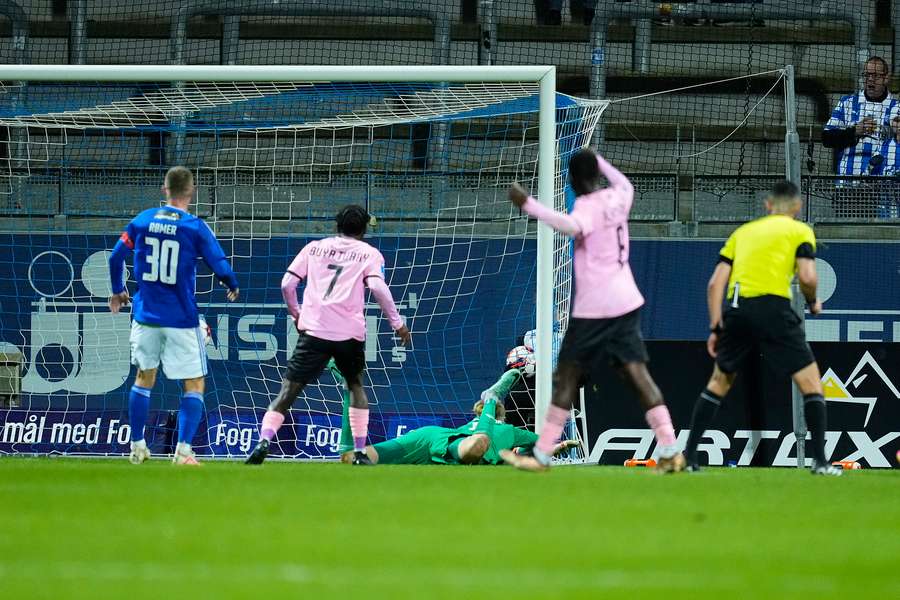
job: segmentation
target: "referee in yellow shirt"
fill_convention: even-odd
[[[694,406],[690,434],[685,451],[689,470],[698,470],[698,443],[731,387],[738,372],[751,353],[760,354],[777,372],[790,375],[804,396],[806,422],[812,438],[814,459],[812,470],[813,474],[840,475],[841,471],[828,463],[824,451],[826,420],[826,411],[819,369],[806,339],[801,320],[791,307],[791,283],[795,273],[811,314],[818,314],[823,306],[816,296],[817,278],[815,263],[816,240],[811,227],[794,219],[803,205],[798,188],[788,180],[775,184],[765,204],[769,215],[741,225],[726,241],[706,290],[711,329],[706,348],[715,360],[713,375]],[[727,287],[727,300],[723,314],[723,300]]]

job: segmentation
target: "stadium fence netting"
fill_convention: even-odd
[[[284,309],[278,282],[303,243],[334,232],[334,216],[343,205],[361,202],[378,220],[369,237],[387,259],[386,279],[414,335],[413,348],[399,346],[376,304],[367,306],[367,361],[374,441],[426,424],[457,426],[470,419],[472,406],[503,371],[506,355],[535,326],[536,228],[508,202],[507,187],[515,180],[537,191],[538,84],[468,84],[256,82],[244,83],[27,83],[7,86],[0,100],[0,125],[9,129],[9,165],[0,182],[6,210],[31,225],[26,231],[2,235],[0,246],[8,256],[1,275],[17,284],[1,298],[9,308],[1,331],[7,353],[23,355],[22,408],[43,431],[40,450],[67,452],[121,451],[126,440],[125,395],[130,378],[129,315],[109,313],[108,252],[126,222],[141,210],[158,205],[165,164],[186,164],[197,174],[196,213],[210,223],[238,274],[243,298],[232,306],[210,273],[199,276],[197,290],[201,311],[210,328],[206,426],[197,446],[201,454],[246,455],[263,412],[280,387],[284,368],[298,335]],[[336,457],[342,395],[336,380],[327,372],[298,398],[274,455],[309,458]],[[556,208],[566,210],[565,165],[570,154],[587,143],[606,103],[556,95],[557,136]],[[180,389],[167,381],[154,393],[148,438],[155,447],[165,447]],[[571,287],[569,242],[558,237],[553,253],[557,327],[564,330]],[[533,401],[527,389],[506,404],[510,422],[533,427]],[[28,442],[28,421],[23,428],[4,430],[3,443]],[[155,169],[141,164],[153,153],[166,156]]]

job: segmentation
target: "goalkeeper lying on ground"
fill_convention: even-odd
[[[532,432],[504,423],[505,411],[502,402],[521,373],[518,369],[507,370],[497,382],[482,394],[482,398],[474,405],[475,419],[458,428],[427,426],[416,429],[394,439],[367,446],[366,453],[373,464],[503,464],[498,452],[508,449],[516,449],[523,453],[529,453],[539,437]],[[342,462],[349,462],[353,457],[352,447],[343,443],[351,439],[348,418],[346,414],[342,421]],[[555,454],[576,446],[578,442],[566,440],[556,446]],[[332,369],[336,377],[340,378],[339,373]]]

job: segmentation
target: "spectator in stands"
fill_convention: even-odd
[[[837,175],[858,176],[874,176],[893,175],[897,173],[897,146],[900,135],[900,103],[889,91],[890,69],[886,60],[879,56],[873,56],[865,62],[862,74],[864,85],[861,91],[841,97],[822,133],[823,145],[834,150]],[[881,203],[873,186],[850,180],[843,180],[838,183],[835,195],[834,205],[836,216],[869,218],[876,215],[875,206]]]

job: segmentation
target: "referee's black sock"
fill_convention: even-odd
[[[700,440],[708,427],[712,422],[722,401],[722,397],[705,388],[698,398],[695,404],[692,415],[691,428],[685,451],[687,461],[689,465],[696,465],[698,462],[698,445]]]
[[[805,418],[808,430],[811,434],[811,438],[813,445],[813,451],[815,460],[819,463],[826,463],[825,450],[826,410],[824,397],[820,394],[805,394],[804,399]]]

